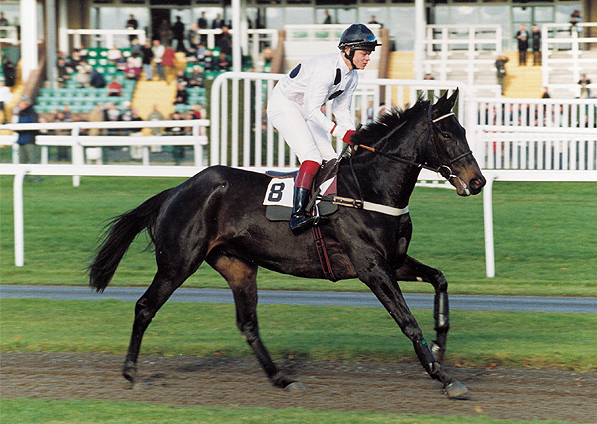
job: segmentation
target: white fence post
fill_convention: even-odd
[[[13,185],[14,218],[14,240],[15,266],[20,267],[24,266],[24,224],[23,201],[23,183],[25,176],[29,171],[24,167],[20,167],[20,169],[15,173]]]

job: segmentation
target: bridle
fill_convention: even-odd
[[[422,169],[426,169],[440,174],[444,179],[448,180],[453,177],[458,178],[451,170],[450,165],[472,154],[471,149],[458,156],[450,159],[446,164],[442,164],[436,167],[431,166],[426,163],[420,163],[403,158],[397,155],[377,150],[375,148],[361,144],[358,144],[354,146],[358,146],[364,149],[388,158],[392,160],[407,164]],[[436,123],[455,114],[451,112],[431,120],[432,106],[428,107],[428,126],[427,141],[432,140],[435,149],[436,157],[439,158],[439,150],[441,149],[446,157],[448,155],[446,149],[439,143],[434,135],[433,126]],[[380,141],[386,140],[401,128],[407,122],[403,122],[383,137]]]

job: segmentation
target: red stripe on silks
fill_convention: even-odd
[[[313,179],[317,172],[319,167],[319,163],[311,160],[307,160],[302,163],[295,181],[295,187],[311,189],[311,186]]]

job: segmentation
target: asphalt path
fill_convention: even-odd
[[[450,309],[458,310],[576,313],[597,313],[597,298],[563,297],[451,295],[450,295]],[[0,285],[0,299],[9,298],[39,298],[57,300],[91,300],[114,299],[131,302],[135,302],[144,293],[145,288],[108,287],[102,295],[87,287],[75,286],[36,286]],[[259,294],[259,304],[281,304],[315,306],[383,307],[372,293],[330,292],[286,291],[271,291],[261,290]],[[169,301],[182,302],[233,303],[232,291],[225,289],[204,289],[180,288],[173,295]],[[405,293],[404,298],[411,309],[433,309],[433,295]]]

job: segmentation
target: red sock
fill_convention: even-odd
[[[295,187],[311,189],[311,185],[314,177],[315,176],[320,165],[316,161],[307,160],[302,163],[297,176],[295,183]]]

